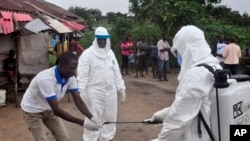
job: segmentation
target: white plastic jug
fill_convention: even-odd
[[[238,82],[234,79],[228,79],[228,81],[230,85],[228,88],[219,88],[218,91],[219,111],[220,121],[220,125],[221,141],[229,141],[230,139],[230,125],[242,124],[247,125],[245,124],[250,124],[250,82],[248,81]],[[216,90],[215,88],[213,92],[211,95],[211,126],[212,132],[216,141],[219,141],[218,122],[217,107],[216,94]]]

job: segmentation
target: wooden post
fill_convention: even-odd
[[[18,42],[18,38],[17,36],[13,37],[15,38],[15,44],[16,58],[15,70],[14,81],[14,97],[16,108],[20,107],[19,106],[18,95],[18,69],[19,71],[18,67],[19,68],[18,64],[19,54]]]

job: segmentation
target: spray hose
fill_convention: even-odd
[[[156,120],[154,121],[137,121],[123,122],[104,122],[104,124],[123,124],[136,123],[149,124],[161,124],[164,122],[162,121]]]

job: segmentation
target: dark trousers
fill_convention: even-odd
[[[138,72],[140,71],[141,76],[143,76],[143,72],[146,70],[147,56],[145,55],[139,55],[138,58],[138,62],[136,72],[136,76],[138,76]]]
[[[127,74],[128,72],[128,56],[124,55],[122,55],[122,59],[121,70],[123,75],[124,71],[124,69]]]
[[[230,71],[232,75],[236,75],[238,72],[238,64],[225,64],[223,65],[225,70],[230,70]]]
[[[156,56],[151,56],[152,69],[153,77],[156,78],[154,77],[158,76],[158,57]]]

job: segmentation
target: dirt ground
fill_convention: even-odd
[[[135,78],[135,74],[132,73],[123,77],[127,88],[126,92],[127,94],[126,100],[123,104],[119,102],[118,113],[118,121],[134,122],[135,121],[142,121],[145,119],[150,118],[153,113],[165,107],[170,106],[173,100],[175,95],[175,91],[178,83],[177,80],[178,69],[170,69],[170,73],[168,75],[168,81],[164,81],[160,82],[156,79],[153,79],[151,73],[150,73],[144,77]],[[9,103],[4,107],[0,107],[0,141],[32,141],[32,137],[25,124],[22,118],[21,112],[21,108],[15,108],[15,104]],[[148,141],[156,137],[160,130],[162,126],[149,125],[145,125],[141,123],[128,123],[124,124],[117,124],[117,132],[115,137],[113,141]],[[66,127],[72,140],[73,141],[82,141],[82,135],[83,129],[81,126],[65,121],[64,122]],[[66,96],[60,103],[61,107],[72,114],[79,117],[84,117],[76,108],[71,97],[70,96]],[[50,132],[48,130],[47,134],[49,141],[54,141],[54,140]]]

